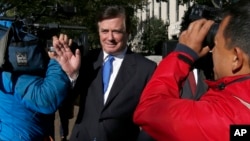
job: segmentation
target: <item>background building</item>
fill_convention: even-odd
[[[167,31],[168,29],[168,38],[169,40],[174,39],[179,36],[180,28],[180,24],[186,10],[191,6],[192,2],[189,2],[185,4],[183,4],[182,0],[148,0],[148,4],[149,3],[146,7],[145,10],[138,10],[137,15],[141,22],[154,16],[157,17],[162,20],[169,25]]]

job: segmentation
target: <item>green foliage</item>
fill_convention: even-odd
[[[148,19],[144,21],[143,20],[142,26],[143,28],[142,39],[144,47],[143,46],[143,51],[147,51],[147,53],[152,54],[157,54],[158,51],[161,50],[162,44],[163,41],[167,40],[167,24],[162,21],[162,20],[155,17],[151,17],[153,18]]]
[[[182,2],[181,4],[184,4],[190,1],[191,2],[196,2],[194,3],[205,5],[212,6],[213,4],[212,0],[178,0]],[[222,7],[223,7],[235,2],[235,0],[221,0]]]
[[[96,17],[100,8],[107,5],[113,4],[122,5],[129,10],[129,14],[133,21],[133,27],[135,28],[137,24],[137,21],[134,15],[136,10],[144,8],[147,3],[147,0],[80,0],[39,0],[2,0],[0,4],[2,12],[7,10],[8,16],[13,16],[17,15],[22,18],[33,17],[36,23],[55,23],[63,25],[79,26],[83,26],[87,28],[87,30],[89,37],[88,39],[91,47],[98,47],[99,41],[97,30],[96,21]],[[71,6],[69,5],[75,6],[77,10],[77,14],[67,14],[59,12],[58,13],[58,9],[55,9],[55,5],[66,5]],[[83,31],[67,30],[60,31],[66,33],[72,36],[77,36]]]

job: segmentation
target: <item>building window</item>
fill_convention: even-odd
[[[161,0],[159,3],[159,19],[161,19]]]
[[[152,16],[150,17],[154,17],[154,0],[152,0]]]
[[[146,19],[148,20],[150,17],[150,10],[148,4],[146,7]]]
[[[179,19],[179,0],[176,0],[176,20],[178,23]]]

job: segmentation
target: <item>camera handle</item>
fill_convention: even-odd
[[[54,24],[56,23],[42,24],[35,23],[31,25],[28,26],[33,26],[37,28],[41,28],[54,29],[65,29],[80,30],[85,30],[88,28],[81,26],[74,26],[64,25]]]

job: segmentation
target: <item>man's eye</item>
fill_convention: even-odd
[[[120,31],[113,31],[113,33],[118,34],[122,34],[124,32]]]
[[[108,31],[106,30],[104,30],[100,32],[104,33],[108,33]]]

